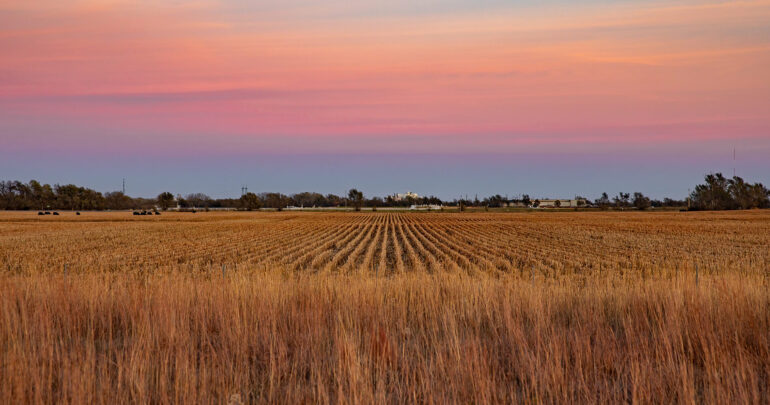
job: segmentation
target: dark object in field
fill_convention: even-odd
[[[196,213],[196,210],[194,210],[190,211],[194,214]]]
[[[38,212],[37,215],[46,215],[42,212]]]
[[[60,214],[57,212],[53,212],[53,215],[57,216]]]
[[[161,213],[156,211],[154,214],[157,215],[161,215]]]
[[[140,213],[136,211],[135,212],[134,210],[133,215],[138,216],[136,215],[140,215]]]
[[[49,215],[52,214],[48,211],[45,211],[44,214],[45,215]]]
[[[80,212],[76,212],[76,216],[77,214],[78,216],[81,215]]]

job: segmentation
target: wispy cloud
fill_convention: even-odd
[[[305,150],[347,148],[353,138],[358,152],[382,150],[409,151],[439,143],[442,151],[488,150],[515,145],[538,145],[555,149],[583,143],[625,145],[653,140],[658,143],[733,136],[753,139],[766,134],[770,62],[770,1],[594,1],[587,3],[552,1],[535,4],[492,0],[468,2],[458,0],[418,2],[400,1],[321,2],[305,0],[256,2],[244,1],[130,1],[23,2],[0,0],[0,104],[6,117],[15,117],[15,135],[42,122],[68,122],[122,129],[138,133],[205,134],[216,141],[239,139],[238,148],[291,147]],[[75,135],[64,128],[37,133],[55,143]],[[20,141],[6,132],[0,135],[6,143]],[[705,122],[723,131],[707,130]]]

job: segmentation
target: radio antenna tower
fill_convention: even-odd
[[[248,187],[246,186],[242,186],[241,189],[241,196],[245,195],[248,191]]]

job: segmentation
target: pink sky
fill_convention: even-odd
[[[170,148],[184,138],[203,148],[226,151],[243,147],[264,150],[310,152],[317,150],[361,152],[425,152],[437,149],[448,152],[563,148],[571,144],[620,145],[724,139],[767,140],[770,123],[770,1],[590,2],[580,6],[550,1],[537,6],[518,6],[495,2],[432,1],[416,10],[406,1],[317,2],[292,0],[287,2],[149,1],[0,1],[0,101],[3,143],[9,147],[28,148],[40,142],[93,142],[107,148],[124,144],[126,138],[151,140],[159,147]]]

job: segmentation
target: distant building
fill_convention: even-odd
[[[573,208],[582,207],[587,205],[586,199],[539,199],[539,207],[544,208],[553,208],[557,207],[564,208]]]
[[[433,210],[440,210],[442,209],[441,205],[431,204],[425,204],[423,205],[411,205],[409,209],[412,210],[428,210],[426,211]]]
[[[392,197],[394,201],[402,201],[406,200],[410,198],[414,199],[418,199],[419,195],[410,191],[405,192],[407,193],[398,193],[393,195]]]
[[[528,206],[522,201],[508,201],[501,203],[501,207],[505,207],[526,208]]]

